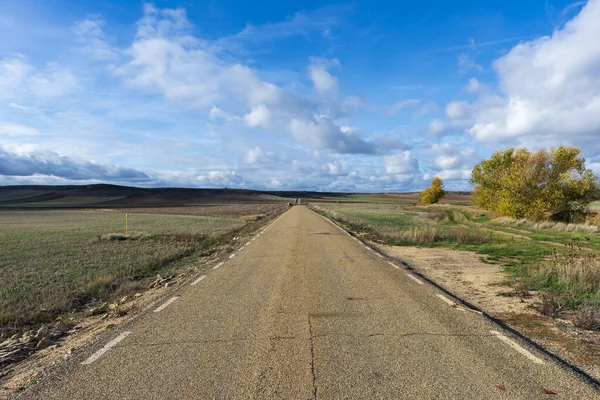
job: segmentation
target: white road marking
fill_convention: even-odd
[[[251,244],[251,241],[247,242],[245,246],[247,246]]]
[[[491,333],[517,351],[526,357],[533,362],[537,364],[545,364],[542,360],[534,355],[530,352],[522,347],[518,344],[499,332],[491,330],[490,333]]]
[[[364,246],[365,249],[370,250],[371,250],[368,246]]]
[[[420,284],[424,284],[425,283],[421,281],[411,274],[407,274],[409,273],[405,274],[410,278],[416,282]]]
[[[384,258],[381,254],[377,253],[376,254],[377,256],[381,258]]]
[[[234,253],[230,255],[229,258],[229,259],[233,259],[231,258],[235,257],[235,253]]]
[[[159,312],[165,309],[165,308],[176,300],[177,300],[178,297],[173,297],[167,301],[160,306],[158,308],[153,311],[155,312]]]
[[[455,303],[449,299],[444,296],[440,294],[436,294],[436,296],[448,304],[452,306],[456,306],[456,303]]]
[[[122,333],[117,337],[111,341],[107,343],[104,347],[99,350],[87,359],[80,364],[86,365],[90,364],[99,358],[117,344],[124,339],[132,332],[127,331]]]
[[[239,249],[238,250],[238,251],[242,251],[245,247],[243,246]]]
[[[199,277],[193,282],[190,284],[193,286],[197,284],[201,281],[207,276],[203,275]]]
[[[217,269],[223,265],[223,262],[222,262],[218,264],[213,267],[212,269]]]
[[[389,264],[393,267],[397,269],[400,269],[400,267],[391,262],[388,262],[388,264]]]

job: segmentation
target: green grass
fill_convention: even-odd
[[[241,219],[183,215],[130,214],[129,227],[138,240],[101,240],[102,235],[124,233],[125,225],[124,214],[112,212],[60,210],[56,211],[20,211],[0,212],[0,322],[0,331],[13,331],[24,325],[32,325],[51,320],[62,313],[97,300],[105,300],[127,289],[133,289],[143,284],[145,278],[179,267],[182,262],[220,243],[221,238],[245,228],[247,222]]]

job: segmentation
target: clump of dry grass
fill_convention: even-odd
[[[489,237],[476,230],[443,228],[435,225],[421,225],[411,227],[410,229],[399,233],[394,237],[395,244],[410,245],[431,245],[437,242],[448,242],[460,244],[481,244],[489,241]]]
[[[573,249],[564,254],[557,254],[555,250],[549,260],[542,261],[528,269],[529,278],[534,286],[545,291],[542,301],[541,311],[547,315],[553,316],[562,310],[577,309],[589,303],[590,299],[598,300],[600,296],[600,254]]]
[[[600,213],[597,213],[594,217],[590,218],[589,223],[594,226],[599,228],[600,230]]]
[[[428,218],[434,221],[439,222],[446,221],[450,221],[450,218],[447,213],[442,210],[438,210],[428,213]]]
[[[597,306],[589,305],[589,304],[583,306],[575,315],[573,319],[573,324],[577,327],[588,330],[600,330],[600,310]]]
[[[559,222],[547,221],[536,222],[523,219],[515,219],[508,217],[501,217],[493,220],[493,222],[502,225],[510,225],[519,227],[523,227],[535,230],[543,229],[556,231],[559,232],[570,232],[595,233],[600,232],[600,220],[595,226],[587,224],[580,224]]]

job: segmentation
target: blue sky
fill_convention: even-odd
[[[421,190],[435,175],[441,176],[449,190],[468,190],[471,167],[494,151],[508,146],[547,147],[561,144],[581,146],[590,168],[600,171],[600,0],[500,2],[496,1],[348,2],[300,1],[132,1],[0,0],[0,184],[79,184],[101,182],[140,186],[232,187],[281,190],[296,189],[370,192]]]

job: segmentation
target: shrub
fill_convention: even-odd
[[[443,188],[442,180],[438,177],[434,177],[431,182],[431,186],[423,191],[420,196],[419,201],[420,204],[433,204],[437,203],[444,197],[446,193]]]
[[[585,162],[579,148],[571,146],[561,146],[547,150],[540,150],[533,153],[524,148],[517,149],[511,148],[495,152],[489,160],[484,160],[474,167],[470,182],[475,185],[473,203],[501,215],[538,221],[545,219],[549,214],[555,220],[574,222],[583,215],[588,205],[599,191],[599,185],[593,172],[585,167]]]

